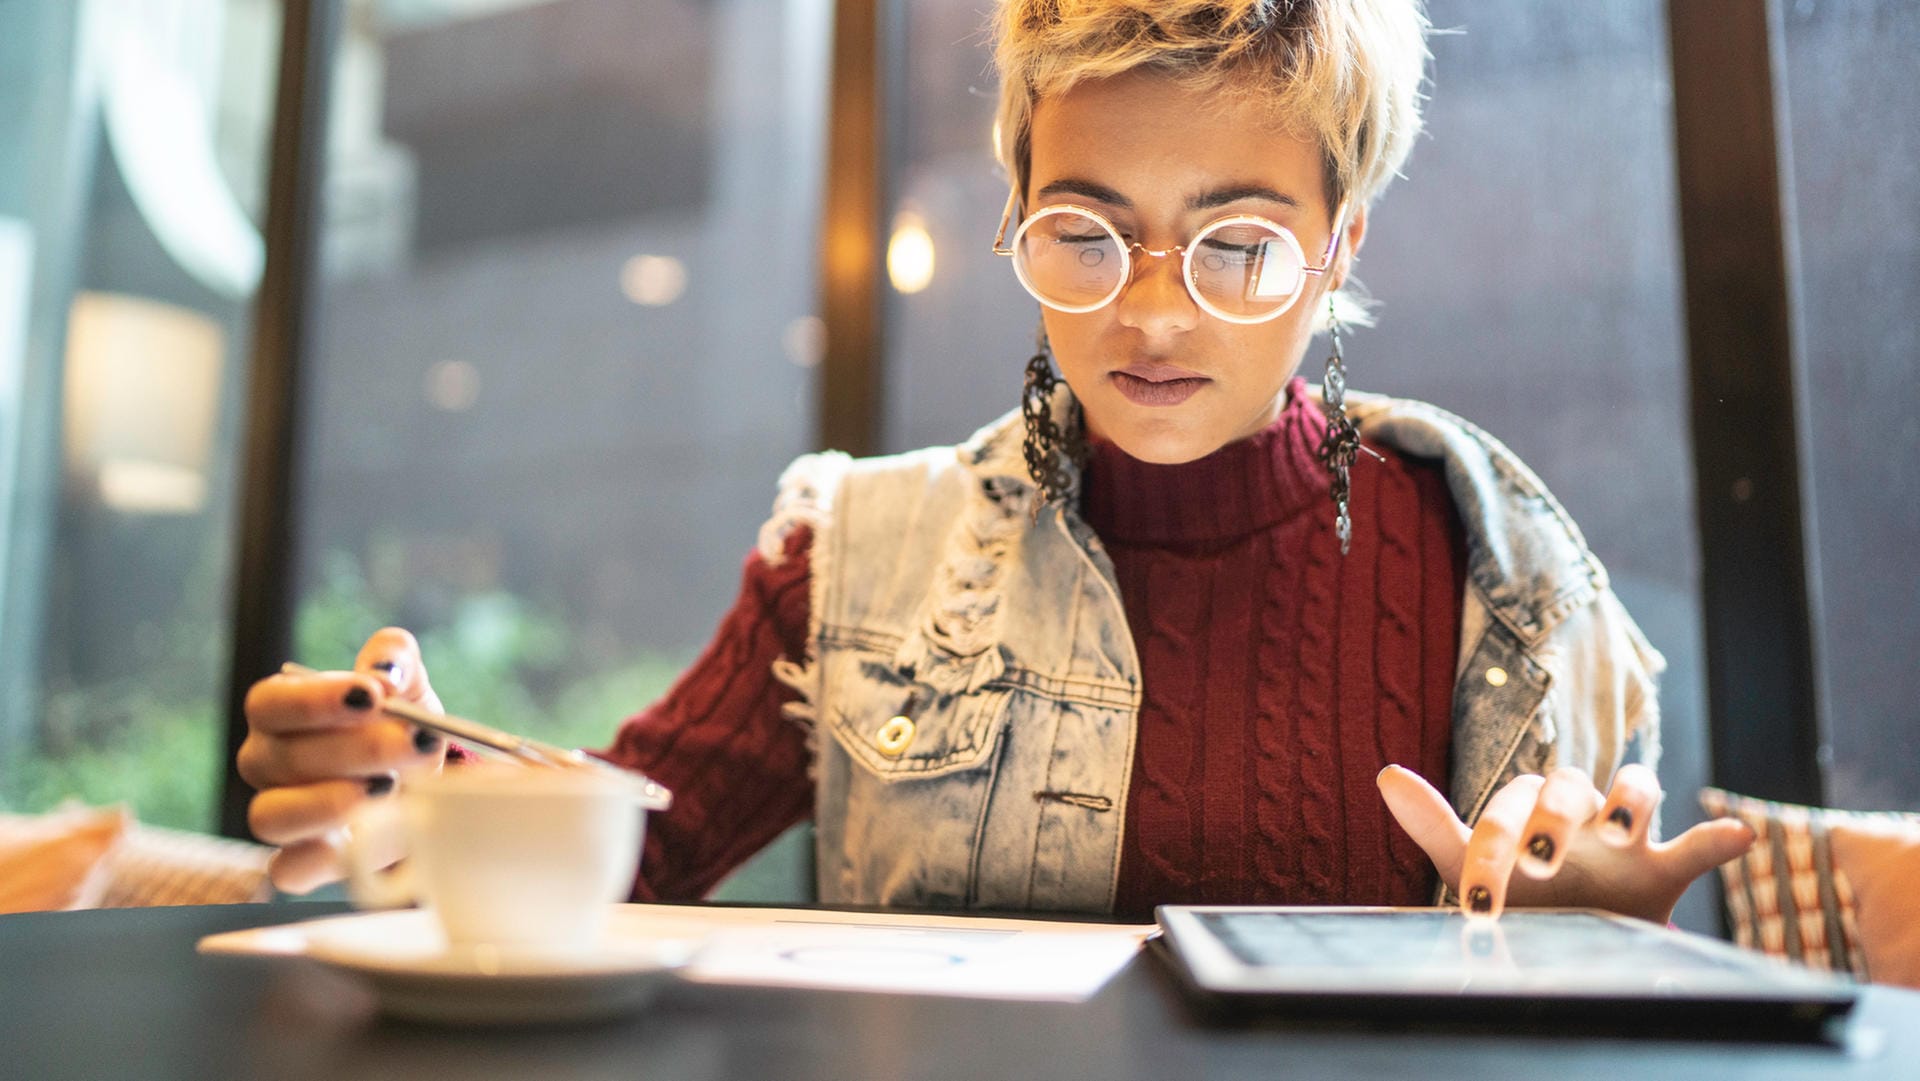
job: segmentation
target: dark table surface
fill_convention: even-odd
[[[1095,998],[1082,1004],[1024,1003],[682,984],[630,1018],[590,1026],[517,1030],[439,1029],[380,1019],[359,983],[301,960],[199,956],[193,946],[203,934],[338,912],[339,905],[294,905],[142,909],[0,916],[0,1079],[67,1079],[491,1078],[966,1079],[1018,1078],[1185,1081],[1207,1078],[1435,1078],[1447,1081],[1630,1079],[1920,1078],[1920,992],[1865,988],[1843,1045],[1553,1035],[1268,1021],[1255,1026],[1206,1023],[1187,1008],[1172,974],[1154,956],[1141,955]]]

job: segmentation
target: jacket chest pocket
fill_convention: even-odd
[[[828,660],[826,721],[834,738],[851,758],[884,783],[945,776],[978,768],[990,762],[1000,743],[1010,690],[993,688],[971,693],[941,694],[902,675],[889,658],[873,654],[845,653]]]

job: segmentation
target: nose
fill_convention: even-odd
[[[1184,266],[1183,253],[1179,247],[1158,253],[1137,247],[1133,254],[1132,278],[1115,302],[1117,317],[1122,324],[1139,330],[1151,337],[1160,337],[1192,330],[1202,313],[1189,292],[1183,278]]]

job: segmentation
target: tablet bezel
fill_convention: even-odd
[[[1615,981],[1605,975],[1565,970],[1562,984],[1543,986],[1536,980],[1513,978],[1494,965],[1474,973],[1462,984],[1458,967],[1425,971],[1413,968],[1360,970],[1334,965],[1261,966],[1243,961],[1201,918],[1212,913],[1273,913],[1306,918],[1407,913],[1456,915],[1464,933],[1498,934],[1498,922],[1433,908],[1165,905],[1155,911],[1168,944],[1198,990],[1216,995],[1324,999],[1343,996],[1371,1000],[1560,1000],[1583,1003],[1627,1002],[1670,1005],[1683,1002],[1744,1003],[1803,1006],[1825,1015],[1851,1007],[1857,991],[1849,978],[1788,965],[1721,941],[1593,909],[1513,909],[1514,915],[1596,918],[1714,963],[1689,973],[1689,984],[1649,985],[1644,977]]]

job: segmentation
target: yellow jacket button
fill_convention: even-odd
[[[905,751],[913,739],[915,728],[913,721],[904,715],[897,715],[888,720],[876,733],[875,742],[879,752],[889,757],[897,757]]]

